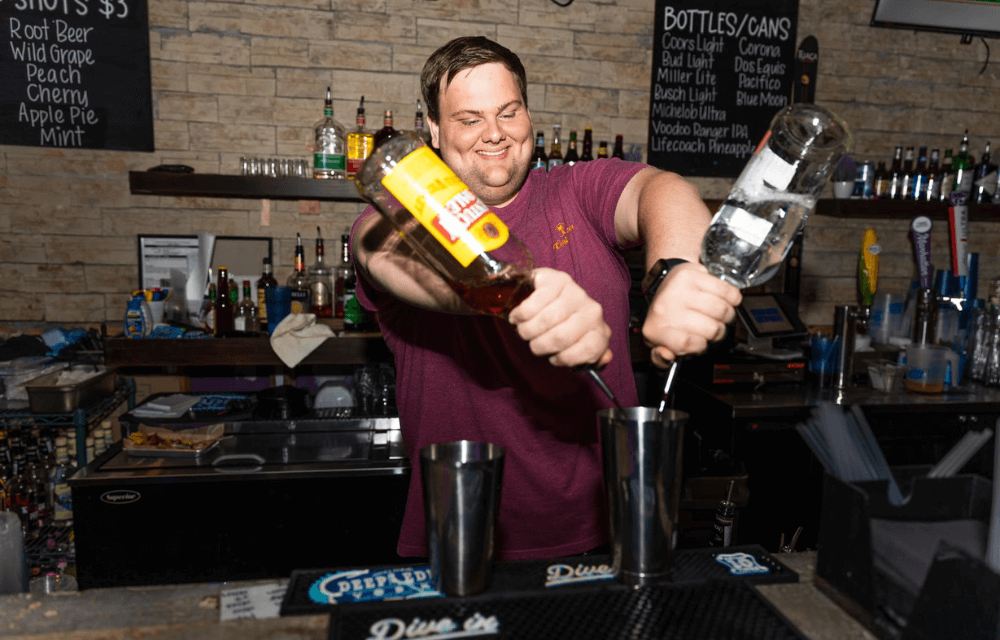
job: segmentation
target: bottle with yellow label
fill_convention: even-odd
[[[529,251],[511,234],[506,226],[418,136],[407,132],[392,138],[376,149],[357,172],[356,181],[359,192],[368,200],[393,224],[410,247],[438,272],[471,308],[481,313],[504,316],[532,292],[531,274],[534,264]]]

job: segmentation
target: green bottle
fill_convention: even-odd
[[[973,182],[974,159],[968,152],[969,147],[968,130],[965,131],[959,151],[954,157],[952,161],[951,170],[954,175],[954,181],[953,192],[960,192],[968,196],[970,195]]]

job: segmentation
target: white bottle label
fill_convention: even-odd
[[[747,185],[743,188],[750,193],[756,192],[756,185],[764,183],[776,190],[782,191],[786,189],[794,176],[797,164],[787,162],[772,151],[766,143],[747,166],[745,172],[737,182],[741,185]]]
[[[729,204],[723,204],[711,221],[712,225],[719,223],[724,225],[738,238],[756,247],[762,244],[773,226],[768,220],[758,217],[743,209]]]

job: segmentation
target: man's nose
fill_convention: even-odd
[[[486,142],[499,143],[505,136],[505,135],[497,119],[485,119],[486,125],[483,135],[483,141]]]

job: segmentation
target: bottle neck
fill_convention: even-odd
[[[296,249],[294,270],[297,272],[304,272],[305,268],[304,251],[300,245]]]

